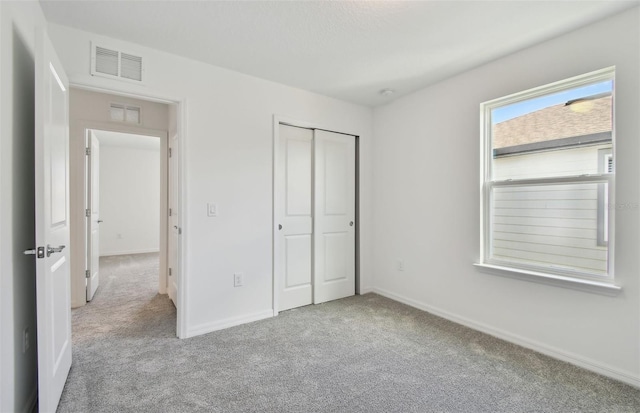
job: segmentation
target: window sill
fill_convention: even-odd
[[[618,295],[622,291],[622,287],[611,283],[592,280],[582,279],[533,271],[482,263],[476,263],[473,265],[483,272],[494,275],[502,276],[566,288],[612,296]]]

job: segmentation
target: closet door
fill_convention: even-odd
[[[314,211],[315,215],[314,242],[314,300],[315,304],[350,296],[355,294],[355,143],[355,137],[331,132],[316,130],[314,138],[315,155],[314,178]]]
[[[275,170],[275,229],[274,268],[277,279],[278,311],[312,304],[312,154],[313,130],[280,124],[277,151],[277,162]]]

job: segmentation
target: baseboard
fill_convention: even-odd
[[[362,295],[374,292],[374,288],[372,287],[361,287],[359,294],[360,295]]]
[[[640,389],[640,377],[633,374],[599,362],[591,359],[580,356],[564,350],[499,329],[490,326],[449,312],[380,288],[374,288],[373,292],[393,300],[427,312],[498,338],[541,353],[553,358],[558,359],[602,375],[625,383]]]
[[[136,250],[120,251],[112,252],[100,253],[100,257],[107,256],[128,255],[140,254],[149,253],[158,253],[159,251],[158,247],[153,249],[146,249]]]
[[[185,338],[188,338],[236,326],[272,317],[274,316],[273,309],[262,311],[255,313],[242,316],[228,318],[210,323],[201,324],[187,329],[187,333]]]
[[[24,407],[23,405],[22,413],[30,413],[35,412],[36,405],[37,401],[37,388],[35,385],[29,397],[26,401]]]

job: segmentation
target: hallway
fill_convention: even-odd
[[[134,369],[140,371],[147,354],[151,359],[160,351],[159,342],[176,341],[176,309],[168,297],[157,293],[159,253],[142,254],[100,257],[101,284],[92,301],[85,306],[72,310],[73,364],[57,411],[84,411],[92,406],[100,405],[102,399],[118,399],[117,395],[111,394],[106,389],[117,391],[120,386],[116,383],[103,383],[106,378],[124,384],[123,375],[130,376]],[[141,381],[140,386],[149,386]]]

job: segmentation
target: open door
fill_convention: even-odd
[[[168,266],[167,289],[170,298],[176,307],[178,307],[177,298],[177,287],[178,265],[179,243],[180,230],[179,217],[180,212],[179,205],[179,181],[178,158],[180,151],[180,140],[176,134],[169,139],[168,161],[169,165],[169,182],[168,195],[169,201],[168,206],[169,210],[168,241]]]
[[[314,303],[317,304],[350,296],[355,294],[355,172],[355,136],[319,130],[315,130],[314,139],[315,160],[314,203]]]
[[[33,252],[36,256],[37,343],[38,351],[38,403],[40,412],[55,412],[63,390],[71,365],[72,358],[69,241],[69,172],[68,81],[49,39],[43,29],[36,32],[35,81],[35,156],[36,248]]]
[[[99,285],[99,225],[102,221],[100,220],[99,195],[99,170],[100,148],[99,140],[92,131],[89,130],[87,138],[87,206],[86,210],[87,222],[87,267],[86,274],[87,278],[86,293],[86,297],[87,301],[91,301]]]

